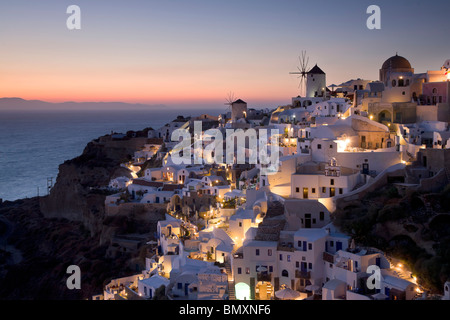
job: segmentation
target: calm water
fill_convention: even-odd
[[[0,197],[4,200],[14,200],[22,198],[36,196],[39,188],[40,195],[46,195],[47,178],[52,176],[55,183],[58,172],[58,166],[65,161],[80,155],[88,142],[112,131],[124,133],[129,130],[139,130],[149,127],[157,129],[174,119],[179,115],[199,115],[206,110],[195,110],[183,111],[171,109],[166,110],[110,111],[86,110],[80,111],[0,111]]]

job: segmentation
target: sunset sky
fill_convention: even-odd
[[[300,52],[306,49],[311,68],[316,62],[327,74],[327,84],[338,84],[353,78],[376,80],[382,63],[397,52],[408,59],[417,72],[439,69],[444,61],[450,58],[450,42],[447,34],[450,29],[450,1],[374,0],[333,1],[269,0],[159,0],[127,1],[101,0],[41,1],[1,0],[0,5],[0,97],[18,97],[56,102],[69,101],[116,101],[145,103],[221,105],[230,91],[254,107],[291,103],[290,98],[299,94],[297,77],[288,74],[296,69]],[[82,30],[71,31],[66,28],[66,9],[71,3],[81,7]],[[366,8],[372,4],[380,5],[382,14],[382,30],[368,30]]]

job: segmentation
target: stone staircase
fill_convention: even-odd
[[[229,300],[236,300],[234,278],[233,278],[231,266],[229,262],[225,262],[225,267],[227,275],[228,281],[228,292]]]

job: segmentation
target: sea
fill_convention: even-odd
[[[203,109],[199,110],[175,108],[169,108],[129,110],[44,110],[22,111],[0,110],[0,199],[11,201],[24,198],[47,195],[48,181],[55,183],[58,172],[58,166],[67,160],[75,158],[81,154],[88,142],[111,132],[124,133],[130,130],[141,130],[148,127],[156,129],[175,119],[178,115],[189,116],[196,116],[205,113],[217,115],[208,110]]]

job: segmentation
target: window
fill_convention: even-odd
[[[296,268],[299,268],[300,264],[300,262],[298,261],[296,261]]]
[[[177,289],[182,289],[182,283],[178,282],[177,285]],[[239,269],[240,269],[240,268],[239,267]]]
[[[296,187],[296,193],[299,193],[300,188],[298,187]]]
[[[316,189],[314,188],[312,188],[312,193],[316,193]]]
[[[392,87],[396,87],[396,83],[397,84],[396,80],[392,80]]]
[[[319,149],[321,149],[321,144],[318,144],[317,147]]]
[[[281,253],[279,256],[279,260],[282,261],[283,259],[283,257]]]
[[[308,243],[308,250],[312,250],[312,243]]]
[[[326,187],[322,187],[322,193],[326,193]]]
[[[242,272],[242,268],[240,267],[238,267],[237,272],[239,274],[243,273]]]
[[[323,221],[324,219],[324,212],[320,212],[320,221]]]
[[[311,271],[312,269],[312,263],[308,263],[308,267]]]
[[[291,256],[289,255],[287,255],[287,262],[290,262],[291,260]]]
[[[339,194],[343,194],[343,188],[339,188]]]
[[[258,249],[256,249],[256,256],[259,256],[260,254],[260,250]]]
[[[272,256],[272,249],[268,249],[268,256]]]
[[[334,185],[334,179],[330,179],[330,185]]]
[[[283,276],[281,277],[289,277],[288,271],[287,270],[283,270],[281,275]]]
[[[248,267],[246,267],[246,274],[250,274],[250,268]]]
[[[298,247],[302,247],[302,241],[299,240],[298,243]]]
[[[239,227],[242,227],[242,222],[239,222]]]
[[[316,219],[312,219],[312,223],[315,224],[316,224]]]
[[[273,266],[269,266],[269,272],[273,272]]]
[[[333,147],[333,145],[331,143],[329,147],[331,150]]]

